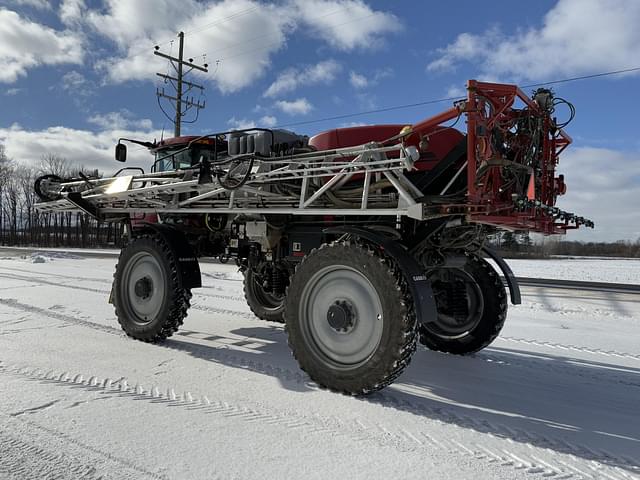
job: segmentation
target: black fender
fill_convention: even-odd
[[[508,265],[502,257],[494,250],[485,246],[481,251],[491,258],[499,267],[503,273],[509,289],[511,301],[512,305],[517,305],[521,304],[521,294],[519,285],[517,279]]]
[[[201,274],[197,257],[195,252],[189,243],[184,233],[170,226],[156,223],[150,223],[144,222],[141,227],[134,228],[131,235],[151,231],[161,236],[170,246],[178,260],[179,270],[183,287],[188,288],[200,288],[202,285]]]
[[[385,235],[370,229],[357,227],[341,226],[325,229],[323,233],[334,234],[349,234],[363,239],[383,249],[398,265],[407,283],[414,302],[418,325],[430,322],[437,317],[437,309],[430,282],[427,277],[423,268],[408,252],[402,245]]]

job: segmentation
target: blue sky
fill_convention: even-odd
[[[636,0],[540,0],[535,2],[491,1],[479,8],[476,1],[435,2],[400,0],[393,2],[354,0],[230,0],[218,1],[122,0],[86,1],[0,0],[0,141],[16,161],[37,165],[44,153],[56,153],[85,166],[113,171],[112,148],[119,135],[150,139],[172,135],[173,127],[158,108],[154,90],[159,83],[155,71],[167,73],[167,64],[152,54],[154,44],[176,55],[178,30],[187,31],[185,55],[210,64],[210,74],[192,76],[192,80],[205,85],[206,105],[197,123],[183,126],[183,133],[197,134],[250,125],[274,126],[463,94],[465,81],[470,78],[527,84],[640,66],[640,2]],[[596,220],[596,231],[572,232],[568,238],[591,240],[639,239],[640,235],[640,142],[636,121],[638,78],[637,73],[561,84],[554,89],[577,106],[577,117],[568,129],[575,141],[560,163],[570,189],[559,205]],[[446,103],[292,127],[296,132],[309,134],[354,123],[411,123],[448,108]],[[133,150],[132,163],[149,161],[144,152]]]

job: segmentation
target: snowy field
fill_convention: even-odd
[[[257,320],[243,302],[241,277],[232,265],[202,264],[204,288],[194,290],[193,306],[181,332],[161,346],[134,341],[123,335],[107,300],[116,258],[84,258],[80,255],[45,254],[38,259],[0,252],[0,479],[62,478],[111,479],[317,479],[640,479],[640,295],[523,288],[523,305],[512,308],[502,336],[483,352],[466,358],[418,350],[411,365],[393,386],[361,400],[318,389],[299,369],[290,355],[282,326]],[[582,262],[583,280],[638,283],[638,261],[587,261]],[[529,261],[510,261],[517,275],[568,278],[559,270],[529,266]]]
[[[534,260],[526,259],[508,259],[507,261],[517,277],[543,278],[597,282],[605,282],[625,284],[640,284],[640,259],[607,259],[602,257],[594,258],[581,257],[577,258],[561,258]]]

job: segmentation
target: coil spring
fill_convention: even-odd
[[[463,320],[468,317],[469,313],[466,287],[464,282],[458,281],[453,284],[448,286],[447,285],[449,307],[453,317],[457,320]]]
[[[277,266],[274,266],[271,271],[271,285],[273,292],[278,293],[284,293],[287,285],[287,275],[285,271],[281,268]]]

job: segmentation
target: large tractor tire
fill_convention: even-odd
[[[300,366],[318,384],[332,390],[354,395],[366,394],[380,389],[393,382],[408,365],[416,347],[417,327],[413,302],[401,273],[391,259],[365,246],[347,243],[333,243],[312,251],[298,266],[292,278],[287,292],[285,314],[289,345]]]
[[[499,334],[505,322],[507,311],[507,297],[504,285],[496,271],[483,258],[470,254],[461,254],[461,256],[450,258],[444,267],[428,270],[438,312],[437,318],[430,322],[420,325],[420,342],[430,349],[455,354],[467,354],[479,351],[492,343]]]
[[[285,307],[284,303],[285,295],[279,295],[272,292],[266,292],[260,281],[259,276],[254,273],[252,269],[248,268],[244,273],[244,292],[245,298],[250,309],[260,320],[271,321],[279,323],[284,323],[284,319],[283,315]]]
[[[156,343],[164,340],[174,334],[183,323],[190,305],[191,290],[182,286],[176,255],[164,238],[157,234],[145,234],[132,239],[121,252],[114,276],[113,291],[113,302],[117,318],[122,328],[129,336],[142,341]]]

